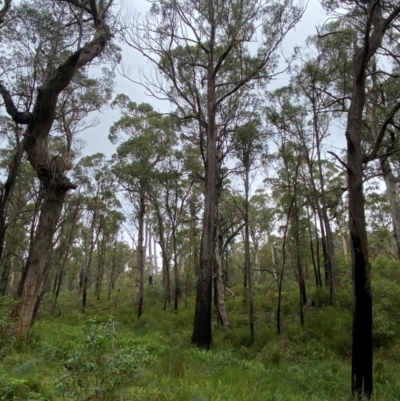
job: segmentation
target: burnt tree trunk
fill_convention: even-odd
[[[374,154],[363,158],[362,138],[363,118],[366,90],[366,73],[368,63],[375,54],[382,42],[385,32],[400,11],[398,6],[386,20],[382,16],[380,1],[368,3],[369,9],[366,24],[364,41],[363,45],[354,52],[352,63],[353,67],[353,86],[346,131],[349,209],[350,242],[352,262],[353,294],[352,364],[351,386],[352,394],[358,398],[371,396],[373,389],[373,378],[372,317],[372,301],[370,267],[368,256],[368,245],[365,214],[365,202],[363,190],[363,163],[373,158]],[[372,152],[381,145],[377,142]]]
[[[203,221],[200,256],[200,266],[198,280],[195,311],[194,326],[192,338],[192,343],[200,348],[209,349],[212,343],[212,328],[211,324],[212,304],[212,276],[213,270],[214,248],[215,211],[216,197],[216,103],[214,67],[213,53],[211,51],[208,66],[207,93],[207,110],[208,114],[207,135],[207,145],[205,165],[205,184]]]
[[[141,190],[140,195],[139,203],[138,220],[139,224],[138,231],[137,259],[138,269],[136,288],[135,300],[135,304],[137,308],[137,314],[139,318],[142,315],[143,309],[144,283],[144,269],[145,261],[144,238],[144,229],[145,205],[145,195],[143,190]]]

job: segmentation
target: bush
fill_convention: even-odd
[[[83,318],[82,337],[83,341],[75,350],[70,352],[63,367],[64,373],[57,383],[56,388],[58,394],[64,397],[68,397],[78,400],[107,400],[120,399],[119,393],[123,386],[129,383],[140,374],[140,368],[148,359],[148,351],[141,346],[116,348],[116,334],[115,329],[117,322],[112,318],[103,323],[95,318]]]

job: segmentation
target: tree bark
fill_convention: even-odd
[[[373,359],[372,338],[372,300],[370,266],[368,255],[368,245],[365,214],[365,202],[363,190],[363,151],[362,146],[363,112],[365,104],[366,84],[366,71],[367,65],[381,44],[387,25],[381,14],[380,1],[370,4],[366,27],[366,33],[363,46],[354,52],[352,63],[353,67],[353,87],[346,128],[349,209],[350,244],[351,248],[353,289],[353,319],[352,342],[352,365],[351,386],[352,394],[358,398],[371,396],[373,389],[373,368],[372,363]],[[368,32],[374,24],[374,29],[372,33]]]
[[[46,264],[51,252],[53,235],[56,229],[57,224],[61,211],[66,191],[55,186],[50,186],[46,189],[42,205],[40,217],[29,256],[26,263],[19,287],[17,295],[21,300],[17,332],[18,337],[25,336],[30,326],[36,302],[38,298],[45,273]]]
[[[207,123],[207,143],[205,175],[204,212],[200,256],[200,265],[197,289],[194,325],[192,339],[192,343],[200,348],[209,349],[212,343],[212,330],[211,323],[212,301],[212,278],[214,251],[215,206],[216,200],[216,117],[215,111],[216,104],[214,66],[213,54],[211,51],[208,68],[207,97],[208,125]]]
[[[216,306],[217,307],[218,321],[223,327],[230,327],[230,323],[228,317],[225,305],[225,282],[224,278],[223,257],[223,238],[220,230],[220,226],[219,222],[216,222],[216,240],[214,266],[214,287]]]

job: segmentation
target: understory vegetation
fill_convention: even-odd
[[[62,291],[59,301],[60,312],[58,318],[51,315],[51,299],[45,299],[39,317],[26,338],[15,340],[12,336],[8,310],[14,306],[15,301],[1,297],[1,321],[0,400],[115,400],[188,401],[294,401],[351,400],[348,387],[350,369],[352,317],[351,312],[351,281],[349,275],[349,260],[342,259],[338,274],[341,288],[334,306],[329,306],[329,292],[325,289],[310,289],[311,302],[304,310],[304,326],[300,325],[298,307],[298,289],[294,281],[287,283],[283,295],[281,336],[276,334],[276,317],[277,293],[270,279],[255,287],[256,328],[254,341],[251,345],[247,309],[243,303],[243,290],[238,286],[231,289],[236,296],[226,301],[226,305],[232,324],[232,329],[220,328],[214,319],[214,344],[210,351],[200,350],[190,344],[194,313],[194,284],[189,286],[188,297],[182,296],[178,312],[168,309],[163,312],[163,287],[157,280],[152,286],[147,285],[143,316],[137,318],[133,306],[134,289],[128,276],[121,278],[109,301],[104,298],[97,299],[89,292],[86,313],[82,316],[79,299],[74,292]],[[375,391],[372,400],[393,401],[400,400],[400,380],[398,374],[398,365],[400,361],[399,322],[397,307],[400,296],[400,266],[398,261],[379,256],[372,263],[372,276],[374,299],[374,357]]]

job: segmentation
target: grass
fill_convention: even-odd
[[[117,308],[114,307],[114,299],[98,301],[89,296],[86,322],[80,317],[77,293],[63,293],[60,300],[62,314],[58,318],[50,316],[44,311],[26,339],[14,343],[3,349],[3,357],[0,363],[0,400],[25,400],[29,401],[60,400],[223,401],[350,401],[350,346],[351,316],[349,310],[342,305],[349,305],[348,293],[342,292],[335,307],[325,305],[323,293],[310,294],[316,301],[317,307],[305,309],[305,327],[300,326],[297,311],[297,294],[295,289],[284,294],[285,301],[283,334],[278,336],[270,323],[275,304],[274,296],[266,300],[260,290],[256,297],[257,316],[255,341],[250,347],[246,311],[240,296],[228,301],[227,307],[232,326],[229,331],[214,325],[214,343],[211,351],[198,350],[190,345],[194,306],[194,297],[189,298],[187,308],[182,304],[178,313],[162,311],[162,302],[155,297],[146,303],[143,316],[138,320],[132,305],[132,288],[121,288]],[[382,322],[381,327],[375,329],[377,339],[374,364],[375,378],[375,389],[372,401],[400,401],[400,378],[399,374],[400,344],[396,335],[399,323],[395,316],[399,292],[392,282],[385,294],[384,289],[390,278],[384,275],[377,285],[376,293],[382,292],[381,301],[376,303]],[[107,323],[111,315],[118,324]],[[69,391],[61,392],[62,385]],[[90,320],[95,316],[100,318],[96,321]]]

